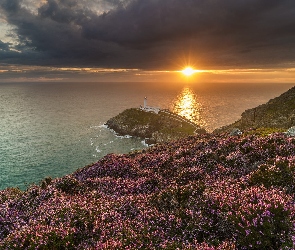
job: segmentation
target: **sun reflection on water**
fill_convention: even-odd
[[[172,111],[177,114],[184,117],[193,122],[201,126],[202,127],[206,127],[206,123],[202,116],[202,106],[198,99],[196,95],[189,87],[185,87],[182,91],[176,98],[173,102],[172,105]]]

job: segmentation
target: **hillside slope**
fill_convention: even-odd
[[[215,130],[215,132],[227,132],[236,127],[241,129],[246,130],[252,128],[270,128],[287,129],[295,125],[295,86],[289,90],[278,97],[272,99],[265,104],[259,106],[255,108],[249,109],[243,112],[241,116],[241,119],[232,124],[223,127],[219,129]]]
[[[109,154],[99,161],[83,168],[70,175],[52,180],[48,177],[39,185],[33,185],[24,192],[17,189],[7,189],[0,192],[0,249],[149,249],[227,250],[244,249],[294,249],[294,240],[295,206],[294,202],[295,186],[295,138],[287,138],[282,134],[276,134],[266,137],[243,136],[239,137],[224,137],[220,135],[207,134],[195,136],[164,144],[158,144],[146,150],[123,155]]]

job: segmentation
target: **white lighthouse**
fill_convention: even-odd
[[[140,104],[140,109],[146,112],[152,112],[158,114],[161,109],[157,107],[149,107],[147,104],[147,97],[144,97],[144,104],[143,108]]]

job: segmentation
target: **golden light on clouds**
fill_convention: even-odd
[[[223,82],[227,83],[231,82],[240,83],[261,83],[265,82],[286,83],[294,83],[295,75],[295,68],[275,69],[257,69],[253,68],[247,69],[196,69],[192,66],[189,66],[180,70],[148,70],[124,68],[73,67],[30,66],[8,65],[0,64],[0,81],[18,81],[22,80],[33,81],[34,77],[38,81],[42,81],[58,79],[58,81],[79,81],[83,78],[86,81],[98,81],[119,82],[124,81],[141,82],[145,82],[149,81],[154,82],[171,82],[200,83],[198,84],[211,82],[218,83]],[[186,66],[190,64],[182,64]],[[40,79],[41,74],[43,78]]]

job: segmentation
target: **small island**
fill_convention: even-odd
[[[196,134],[201,134],[206,133],[206,130],[202,128],[198,125],[185,118],[165,109],[159,109],[161,108],[147,106],[147,97],[144,100],[144,106],[139,108],[131,108],[126,110],[114,117],[108,120],[106,124],[109,128],[113,130],[119,135],[126,135],[135,136],[140,138],[145,139],[146,143],[149,144],[160,143],[175,140]]]

